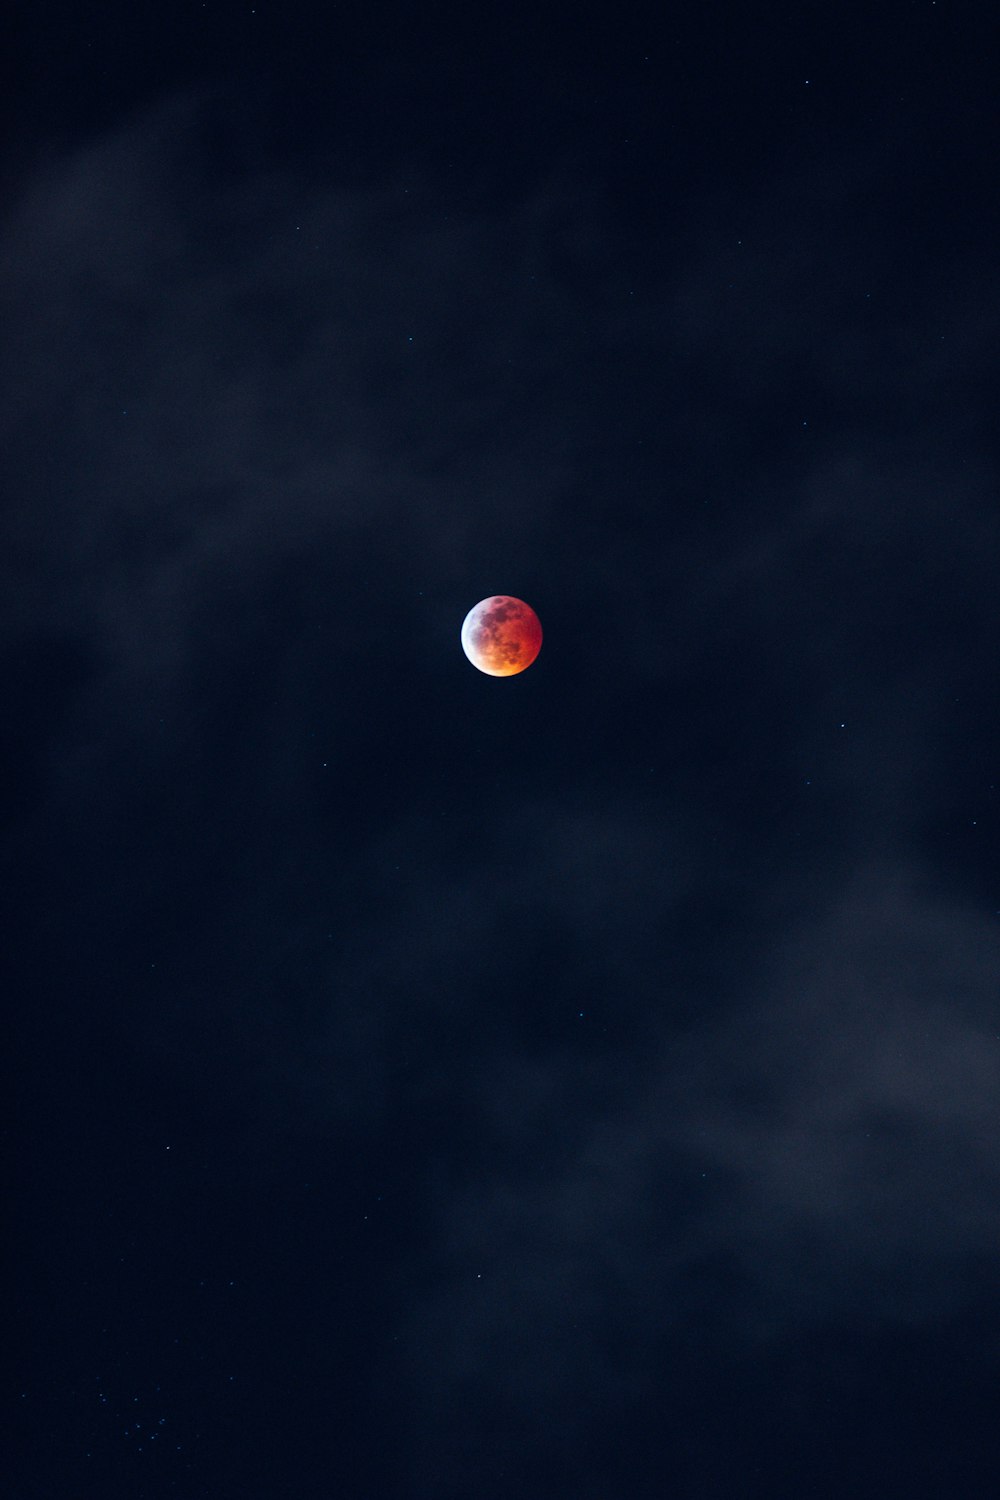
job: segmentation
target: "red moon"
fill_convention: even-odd
[[[525,602],[512,596],[496,595],[482,600],[466,616],[461,633],[463,650],[471,663],[481,671],[491,676],[512,676],[524,671],[538,656],[542,643],[542,630],[537,615]]]

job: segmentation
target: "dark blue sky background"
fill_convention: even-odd
[[[994,1499],[998,1481],[1000,1109],[997,625],[995,58],[981,8],[928,3],[837,10],[719,5],[691,11],[205,4],[156,9],[35,5],[17,21],[1,183],[3,847],[13,1313],[8,1484],[16,1500],[509,1500]],[[522,677],[477,674],[458,645],[464,613],[494,591],[528,599],[546,631],[541,656]]]

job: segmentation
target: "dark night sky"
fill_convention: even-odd
[[[235,3],[74,6],[41,0],[16,23],[0,185],[4,947],[13,1336],[5,1490],[18,1500],[989,1500],[1000,1494],[1000,801],[998,603],[996,60],[987,7],[920,0],[879,6],[511,7]],[[458,645],[466,610],[495,591],[527,598],[546,630],[538,663],[509,681],[477,674]]]

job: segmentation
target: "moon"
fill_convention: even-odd
[[[530,606],[518,598],[504,595],[486,597],[470,610],[463,623],[461,634],[462,647],[469,661],[486,675],[504,677],[519,674],[532,664],[538,655],[542,644],[542,630],[538,617]]]

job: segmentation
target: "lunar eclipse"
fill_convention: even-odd
[[[542,631],[539,619],[531,607],[521,600],[511,596],[497,595],[482,599],[466,616],[461,633],[463,650],[471,663],[482,672],[494,676],[512,676],[524,671],[538,656],[542,642]]]

